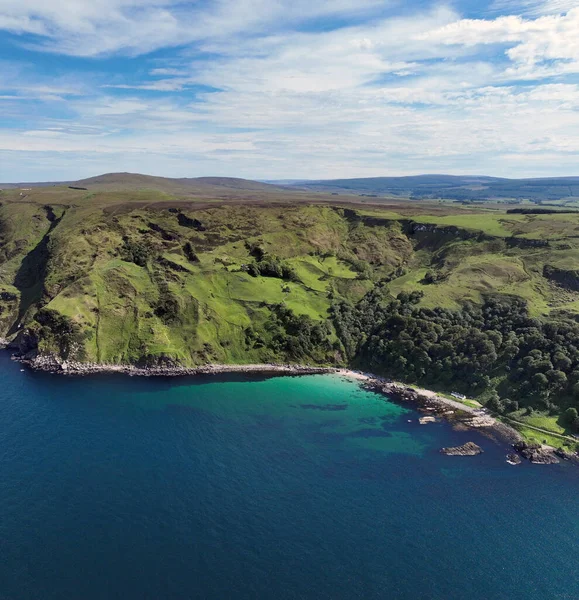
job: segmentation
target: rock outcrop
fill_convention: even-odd
[[[524,457],[534,464],[556,464],[560,462],[555,453],[554,449],[537,443],[519,442],[514,445],[515,449]]]
[[[506,458],[507,463],[511,464],[512,465],[517,465],[522,463],[522,459],[521,458],[518,454],[514,453],[509,453]]]
[[[446,455],[451,456],[474,456],[483,453],[482,448],[473,442],[468,442],[462,446],[454,447],[450,447],[442,448],[440,452]]]

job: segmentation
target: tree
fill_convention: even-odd
[[[576,408],[572,407],[570,407],[564,412],[563,417],[564,422],[569,425],[573,425],[577,420],[579,416],[579,414]]]
[[[541,373],[536,373],[532,378],[531,380],[533,384],[536,389],[546,389],[548,386],[548,380],[545,374]]]

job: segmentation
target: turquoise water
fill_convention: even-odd
[[[298,599],[578,599],[579,583],[574,566],[579,549],[579,469],[569,466],[509,466],[503,461],[506,449],[475,433],[454,432],[447,424],[420,426],[415,412],[360,389],[356,383],[336,376],[262,379],[246,377],[182,379],[140,379],[114,375],[71,379],[24,371],[0,352],[0,599],[103,599],[107,598]],[[440,456],[438,448],[471,440],[480,444],[486,453],[470,458]]]

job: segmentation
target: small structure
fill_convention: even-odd
[[[453,392],[452,391],[451,396],[457,399],[462,401],[466,400],[466,396],[457,392]]]

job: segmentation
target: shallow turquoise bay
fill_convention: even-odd
[[[21,371],[5,352],[0,357],[0,599],[122,598],[374,599],[574,599],[579,597],[579,583],[574,567],[579,546],[579,469],[569,466],[509,466],[504,460],[506,449],[474,432],[454,432],[448,424],[420,426],[412,407],[400,406],[360,389],[357,383],[334,375],[263,379],[243,376],[176,379],[144,379],[110,376],[71,379]],[[475,441],[486,451],[479,457],[448,457],[438,454],[439,447]]]

